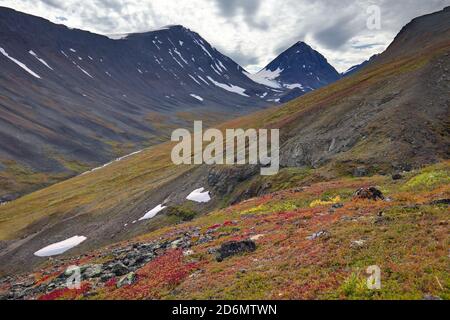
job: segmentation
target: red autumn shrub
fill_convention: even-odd
[[[82,283],[80,289],[68,289],[70,288],[57,289],[47,294],[45,294],[39,297],[38,300],[73,300],[89,291],[91,287],[89,283]]]
[[[198,267],[198,263],[185,263],[183,260],[183,254],[181,250],[172,250],[155,259],[136,272],[139,280],[135,284],[114,290],[111,294],[112,298],[121,299],[157,299],[161,297],[161,293],[172,289],[181,283],[192,271]]]

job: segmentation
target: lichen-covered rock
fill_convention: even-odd
[[[126,275],[119,279],[119,280],[117,283],[117,287],[119,288],[127,285],[131,285],[136,282],[137,278],[136,274],[134,272],[130,272],[130,273]]]

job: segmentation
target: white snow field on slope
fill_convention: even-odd
[[[86,240],[87,238],[83,236],[75,236],[73,237],[60,242],[55,243],[45,247],[38,251],[33,254],[36,256],[41,257],[45,257],[57,255],[61,254],[75,247]]]
[[[166,206],[164,206],[161,204],[160,204],[148,212],[142,217],[138,220],[140,221],[144,220],[151,219],[157,215],[158,213],[166,208]]]
[[[209,191],[203,192],[206,189],[202,188],[200,188],[191,192],[186,198],[188,200],[200,203],[205,203],[210,201],[211,199],[210,194],[209,196]]]
[[[101,166],[97,167],[85,172],[81,173],[81,175],[84,175],[98,170],[106,167],[116,162],[119,162],[126,158],[130,157],[137,154],[141,153],[144,150],[139,150],[137,151],[132,153],[116,159]]]
[[[30,49],[29,53],[44,65],[51,70],[53,70],[53,68],[48,65],[46,61],[41,58],[38,57],[36,53],[31,50]]]
[[[250,97],[246,94],[245,93],[245,89],[242,88],[238,86],[225,84],[215,81],[214,79],[209,76],[206,77],[212,82],[212,83],[221,88],[227,91],[232,92],[246,97]]]
[[[190,96],[200,101],[204,101],[204,99],[203,98],[199,96],[194,94],[190,94]]]
[[[277,70],[273,71],[265,69],[262,70],[255,74],[252,74],[245,72],[244,73],[246,76],[255,82],[274,88],[282,88],[282,86],[275,79],[279,77],[279,76],[283,70],[279,68]]]
[[[16,59],[12,57],[1,47],[0,48],[0,53],[1,53],[6,57],[18,65],[23,69],[33,76],[39,79],[41,79],[41,77],[30,69],[23,63]]]

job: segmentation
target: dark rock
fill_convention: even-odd
[[[392,179],[395,180],[400,180],[404,177],[399,173],[395,173],[392,175]]]
[[[368,170],[364,167],[357,167],[357,168],[353,170],[353,176],[358,177],[363,177],[368,175]]]
[[[385,225],[389,223],[392,219],[392,218],[384,216],[376,216],[374,220],[374,224],[377,225]]]
[[[7,195],[1,196],[0,199],[0,204],[3,203],[7,203],[12,201],[15,200],[16,196],[8,194]]]
[[[129,273],[129,271],[128,267],[123,264],[124,263],[119,262],[115,264],[114,264],[111,269],[112,273],[117,276],[122,276],[128,273]]]
[[[353,198],[358,199],[379,200],[384,200],[385,198],[382,192],[378,189],[374,187],[371,187],[367,188],[361,188],[356,191]]]
[[[232,241],[224,243],[221,246],[217,251],[216,256],[216,260],[219,262],[223,261],[226,258],[245,252],[254,252],[256,249],[256,245],[254,241],[250,240],[246,240],[242,241]]]
[[[114,276],[114,274],[110,273],[104,273],[106,274],[102,274],[100,278],[102,282],[105,282],[113,278]]]
[[[429,203],[432,205],[450,205],[450,199],[438,199],[440,200],[435,200]]]
[[[0,301],[5,300],[6,300],[10,299],[10,293],[8,292],[4,292],[0,293]]]

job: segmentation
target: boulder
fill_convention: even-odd
[[[312,234],[312,235],[307,237],[307,240],[314,240],[318,238],[328,238],[330,237],[330,233],[329,232],[325,230],[322,230],[317,232]]]
[[[378,189],[374,187],[370,187],[366,188],[361,188],[356,191],[353,198],[358,199],[379,200],[384,200],[385,198],[382,192]]]
[[[404,177],[399,173],[395,173],[392,175],[392,179],[395,180],[400,180]]]
[[[121,276],[125,275],[130,272],[129,271],[128,267],[123,264],[124,263],[118,262],[119,263],[115,263],[111,268],[112,273],[117,276]]]
[[[102,273],[103,269],[102,265],[98,264],[94,264],[96,265],[90,265],[85,268],[82,274],[83,276],[84,277],[88,279],[93,278],[99,277]]]
[[[364,167],[357,167],[357,168],[353,170],[353,176],[356,177],[364,177],[368,175],[368,170]]]
[[[450,205],[450,199],[438,199],[440,200],[435,200],[429,203],[432,205]]]
[[[216,254],[216,260],[219,262],[223,261],[224,259],[241,253],[248,252],[254,252],[256,249],[256,245],[254,241],[250,240],[245,240],[243,241],[232,241],[224,243],[221,246],[217,251]]]
[[[119,280],[117,283],[117,288],[123,287],[123,286],[127,285],[131,285],[136,282],[137,278],[136,274],[133,272],[131,272],[121,278]]]

